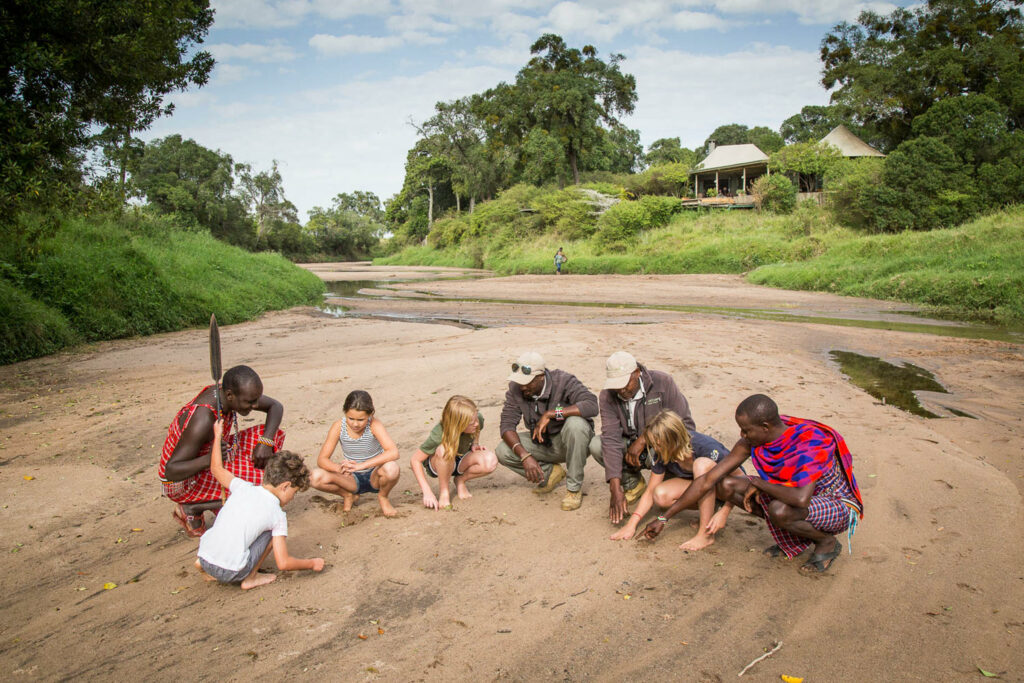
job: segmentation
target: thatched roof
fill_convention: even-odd
[[[856,136],[848,129],[844,125],[840,124],[831,131],[819,142],[829,144],[837,148],[843,156],[850,157],[884,157],[885,155],[879,152]]]
[[[744,166],[766,164],[769,157],[754,144],[738,144],[736,145],[724,145],[716,147],[705,159],[696,166],[693,172],[703,172],[734,168],[739,168]]]

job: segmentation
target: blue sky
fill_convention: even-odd
[[[177,133],[262,170],[278,159],[287,195],[304,216],[313,206],[328,206],[337,193],[370,190],[385,200],[401,188],[406,153],[416,140],[409,119],[420,122],[431,116],[434,104],[482,91],[502,81],[510,82],[529,58],[529,45],[544,32],[559,33],[571,47],[595,46],[603,59],[613,52],[625,54],[623,69],[637,78],[637,110],[624,122],[640,131],[644,146],[661,137],[680,137],[684,147],[699,146],[716,126],[731,122],[775,128],[806,104],[827,104],[829,95],[820,84],[819,43],[827,31],[839,21],[854,19],[863,8],[885,13],[907,2],[857,2],[846,0],[660,0],[549,2],[524,0],[212,0],[217,16],[204,46],[218,61],[208,85],[169,97],[176,107],[175,115],[158,121],[143,137],[147,139]]]

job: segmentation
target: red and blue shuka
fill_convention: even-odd
[[[216,408],[207,404],[199,404],[195,401],[210,387],[206,387],[191,401],[180,409],[170,424],[161,455],[158,472],[163,494],[174,502],[183,503],[195,503],[219,500],[226,496],[227,492],[207,468],[181,481],[176,482],[168,481],[165,477],[166,466],[191,418],[199,408],[206,408],[216,415]],[[256,425],[239,432],[237,428],[237,415],[232,411],[223,412],[222,450],[224,468],[233,475],[257,486],[262,485],[263,471],[255,468],[252,459],[252,453],[264,431],[264,425]],[[275,453],[283,447],[284,433],[279,429],[273,439]],[[201,447],[198,456],[205,456],[211,452],[212,440]]]
[[[781,415],[781,420],[788,427],[778,439],[753,449],[750,459],[761,478],[770,483],[792,487],[815,485],[805,521],[821,532],[833,534],[849,529],[851,538],[859,517],[863,517],[863,501],[853,473],[851,454],[842,437],[834,429],[816,421]],[[774,540],[788,558],[798,555],[813,543],[808,539],[797,536],[775,526],[766,516],[767,526]],[[764,493],[759,493],[756,500],[766,509],[772,498]]]

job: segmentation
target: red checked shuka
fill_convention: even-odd
[[[184,480],[176,482],[168,481],[165,477],[166,465],[174,451],[182,434],[197,409],[207,409],[216,415],[216,410],[212,405],[195,403],[199,396],[210,387],[206,387],[191,401],[180,409],[170,424],[161,455],[158,471],[163,494],[174,502],[183,503],[197,503],[223,499],[228,494],[214,477],[208,468],[200,471]],[[222,441],[224,467],[235,476],[258,486],[262,484],[263,471],[255,468],[252,459],[252,453],[264,431],[264,425],[257,425],[237,432],[237,417],[233,411],[222,414],[224,419]],[[273,439],[275,453],[283,447],[284,433],[279,429]],[[203,445],[197,455],[202,456],[208,455],[212,448],[212,441]]]

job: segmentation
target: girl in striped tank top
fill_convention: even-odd
[[[317,466],[311,474],[310,485],[318,490],[343,496],[343,511],[350,511],[362,493],[375,492],[383,514],[387,517],[395,516],[397,512],[389,500],[388,495],[397,482],[400,474],[397,447],[380,421],[374,417],[374,408],[371,396],[366,391],[356,390],[347,396],[343,405],[343,417],[332,424],[317,460]],[[342,448],[342,459],[338,464],[330,459],[339,442]]]

